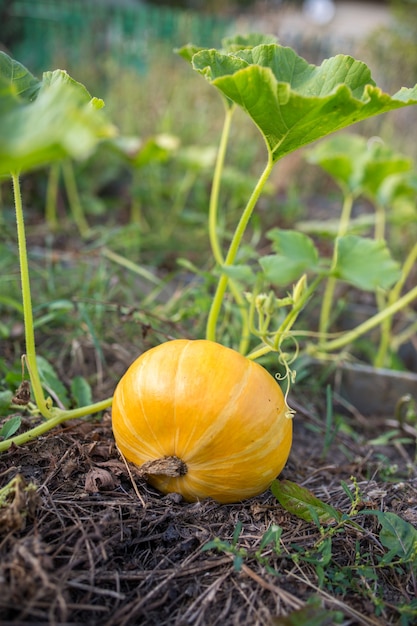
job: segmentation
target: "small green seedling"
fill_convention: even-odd
[[[215,538],[204,545],[203,550],[215,550],[231,556],[235,569],[239,571],[252,561],[259,563],[268,574],[279,578],[283,570],[290,580],[293,574],[296,581],[304,580],[326,603],[330,598],[329,592],[340,600],[337,605],[343,614],[343,599],[353,593],[374,605],[376,614],[383,614],[385,607],[396,608],[402,624],[411,626],[416,615],[416,604],[409,601],[416,594],[417,558],[417,530],[409,523],[393,512],[364,509],[363,497],[356,479],[352,478],[352,486],[342,481],[341,488],[347,498],[347,512],[343,511],[317,497],[308,489],[288,480],[275,480],[272,485],[272,492],[284,510],[306,526],[300,543],[282,540],[282,527],[272,523],[262,537],[257,547],[250,545],[253,535],[246,536],[244,525],[238,521],[231,541]],[[394,607],[389,598],[378,596],[378,583],[391,574],[393,589],[400,599]],[[372,540],[376,551],[362,552],[360,543],[361,537],[370,537],[369,519],[374,516],[378,521],[378,527]],[[339,542],[343,542],[347,562],[341,565],[337,557]],[[398,588],[398,578],[404,575],[408,578],[408,590]],[[311,624],[310,615],[299,612],[299,617],[305,616],[301,624]],[[350,617],[361,617],[353,608],[345,606]],[[288,560],[292,561],[294,568],[288,568]]]

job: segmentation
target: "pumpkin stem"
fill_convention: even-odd
[[[168,456],[158,459],[148,461],[141,465],[140,469],[143,474],[150,475],[162,475],[172,477],[177,477],[184,476],[188,470],[187,465],[182,460],[175,456]]]

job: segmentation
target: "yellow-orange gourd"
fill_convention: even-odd
[[[172,340],[144,353],[131,365],[118,384],[114,396],[112,410],[113,431],[118,448],[126,459],[146,469],[150,483],[164,493],[179,492],[188,502],[209,497],[223,503],[236,502],[256,495],[267,489],[286,463],[292,443],[292,421],[282,392],[276,380],[261,366],[231,349],[208,340]],[[159,472],[166,461],[168,476]]]

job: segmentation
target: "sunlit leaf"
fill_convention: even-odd
[[[74,89],[78,92],[80,99],[86,102],[91,102],[91,96],[86,87],[79,82],[74,79],[64,70],[56,70],[54,71],[47,71],[43,73],[43,77],[41,87],[50,87],[56,84],[61,85],[67,85]],[[93,107],[101,108],[97,102],[95,102]]]
[[[261,33],[248,33],[246,34],[238,34],[223,38],[221,43],[222,43],[221,51],[225,53],[234,52],[246,48],[251,48],[263,44],[267,44],[278,43],[278,39],[274,35],[270,35]],[[176,51],[181,57],[190,62],[192,61],[192,57],[198,52],[205,49],[204,48],[190,43],[186,45],[176,50]]]
[[[246,48],[251,48],[263,44],[271,44],[278,43],[278,38],[274,35],[259,33],[253,33],[239,34],[228,37],[222,38],[222,50],[229,52],[234,52]]]
[[[92,98],[84,86],[73,79],[63,69],[44,73],[42,81],[37,80],[26,68],[3,53],[0,54],[0,174],[8,174],[13,171],[25,171],[69,156],[75,158],[86,158],[91,154],[100,140],[115,135],[115,130],[102,114],[103,102],[96,98]]]
[[[16,103],[29,102],[36,96],[40,86],[39,80],[32,75],[24,66],[4,53],[0,51],[0,113],[2,114],[9,109],[14,107]]]
[[[209,49],[200,50],[192,56],[193,68],[200,73],[228,99],[246,111],[262,133],[274,161],[302,146],[343,128],[372,116],[417,103],[417,86],[412,89],[402,89],[391,97],[377,87],[366,64],[345,55],[338,55],[326,60],[319,66],[310,64],[291,49],[273,43],[227,52]]]

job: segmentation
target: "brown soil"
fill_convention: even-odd
[[[163,496],[149,487],[132,466],[128,469],[116,452],[109,413],[100,421],[72,422],[25,446],[14,447],[0,457],[0,487],[16,476],[21,477],[0,512],[0,624],[27,624],[125,626],[144,624],[163,626],[265,625],[276,624],[336,624],[360,624],[398,624],[398,607],[415,597],[415,579],[407,567],[384,567],[377,583],[361,575],[356,593],[354,582],[347,593],[319,585],[316,565],[294,558],[297,548],[313,547],[321,535],[313,523],[301,520],[284,510],[270,492],[239,504],[221,505],[209,500],[192,504],[183,502],[177,494]],[[414,525],[417,521],[417,481],[413,465],[414,446],[398,442],[386,448],[370,447],[362,442],[386,429],[383,421],[361,420],[360,416],[346,418],[358,435],[357,443],[345,435],[337,434],[327,454],[323,456],[324,422],[317,411],[300,404],[296,406],[294,447],[282,477],[309,488],[319,498],[347,513],[351,502],[340,484],[355,476],[362,493],[362,508],[393,511]],[[378,522],[374,515],[362,516],[363,533],[350,526],[333,537],[332,552],[340,570],[355,563],[359,554],[373,554],[376,563],[383,552],[378,537]],[[243,524],[238,546],[248,551],[240,568],[228,552],[214,549],[203,551],[201,547],[216,537],[231,543],[237,523]],[[264,534],[273,523],[282,527],[281,550],[263,549],[263,560],[254,555]],[[301,611],[310,598],[317,598],[321,607],[319,621],[312,621],[316,605]],[[395,481],[387,481],[387,462],[396,463]],[[379,615],[372,598],[378,595],[384,602]]]

